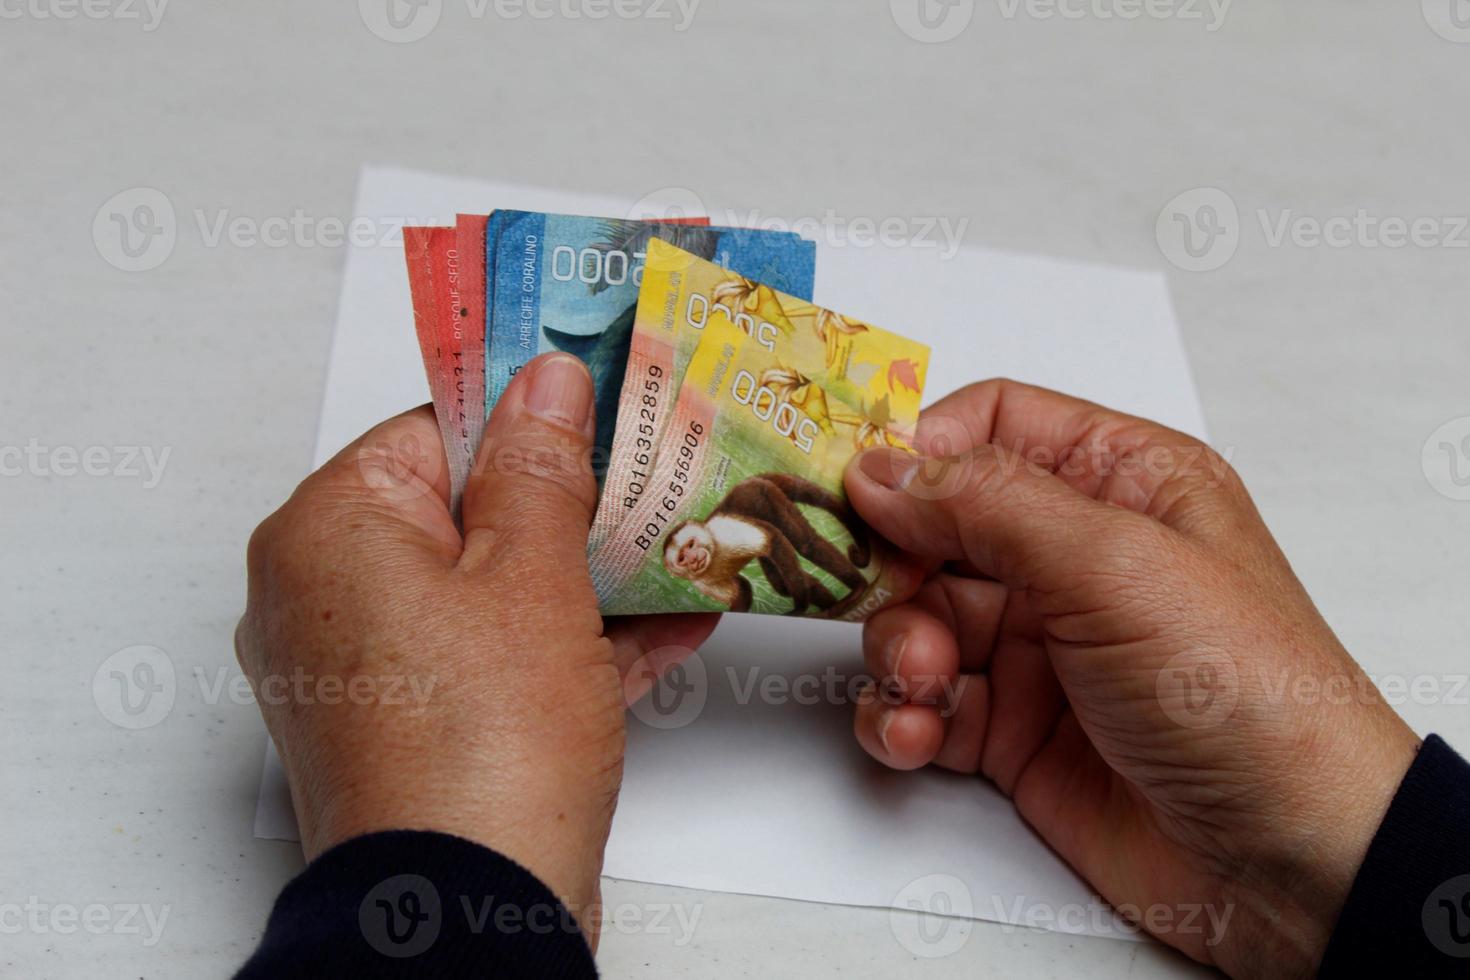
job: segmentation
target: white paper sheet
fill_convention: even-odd
[[[1094,921],[1092,892],[1021,823],[1007,801],[982,780],[938,772],[890,773],[868,759],[851,739],[850,707],[827,696],[861,669],[858,628],[847,625],[730,615],[684,677],[697,688],[670,717],[682,718],[703,698],[696,720],[678,729],[661,731],[632,716],[624,784],[605,863],[608,876],[697,888],[873,907],[945,906],[952,915],[1125,937],[1128,931]],[[936,249],[818,245],[816,301],[927,342],[934,348],[927,388],[930,401],[974,379],[1004,375],[1077,394],[1205,437],[1205,427],[1162,275],[967,247],[948,260]],[[317,464],[378,421],[428,400],[400,248],[376,243],[349,248],[317,442]],[[355,213],[387,227],[405,221],[451,223],[454,214],[503,207],[585,214],[626,215],[631,201],[383,168],[362,170]],[[279,760],[269,745],[254,828],[256,837],[299,840]]]

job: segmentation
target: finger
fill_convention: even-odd
[[[960,459],[987,442],[998,445],[1032,465],[1048,471],[1086,495],[1145,514],[1188,534],[1226,541],[1242,526],[1260,525],[1254,508],[1229,462],[1198,439],[1155,423],[1052,391],[1007,380],[993,380],[972,385],[951,394],[924,411],[914,442],[925,455]]]
[[[1147,518],[1087,497],[1051,474],[1029,466],[1002,448],[983,444],[960,466],[947,466],[942,473],[921,477],[932,462],[895,449],[868,450],[846,469],[845,484],[853,506],[877,532],[905,551],[946,560],[966,560],[986,575],[1006,583],[1012,588],[1057,592],[1073,587],[1082,573],[1108,570],[1120,555],[1138,557],[1133,550],[1156,543],[1168,530]]]
[[[498,402],[487,425],[476,463],[467,484],[463,506],[465,545],[461,568],[472,570],[496,563],[492,559],[503,555],[533,556],[535,568],[557,574],[578,569],[585,579],[585,548],[597,491],[589,455],[595,426],[593,384],[585,365],[568,354],[549,354],[536,358],[519,371]]]
[[[907,704],[894,704],[877,695],[859,700],[854,717],[854,734],[861,747],[872,757],[890,768],[907,771],[921,768],[933,762],[943,744],[945,728],[940,712],[936,707]]]
[[[458,556],[462,542],[449,511],[450,479],[444,446],[431,407],[422,406],[380,423],[338,453],[300,485],[285,509],[307,513],[320,525],[315,533],[327,534],[345,527],[356,533],[369,532],[428,546],[448,563]]]
[[[987,659],[1005,607],[1004,598],[986,594],[978,610],[972,607],[974,596],[961,590],[952,593],[940,582],[930,582],[913,602],[886,610],[872,618],[865,626],[865,657],[869,671],[883,679],[880,689],[889,706],[899,703],[932,708],[938,719],[942,738],[927,762],[960,772],[973,773],[981,769],[991,709],[989,677],[972,672],[960,673],[962,639],[970,621],[984,634],[982,661]],[[884,745],[883,727],[895,724],[884,710],[865,713],[863,724],[871,724],[874,731],[859,741],[866,745]],[[929,737],[933,725],[906,718],[907,729],[900,737]],[[904,766],[918,761],[919,754],[907,743],[897,746]],[[888,746],[894,745],[891,729],[885,738]],[[994,583],[973,583],[998,589]],[[983,661],[965,670],[979,670]],[[879,761],[890,761],[885,753]]]
[[[883,610],[869,619],[863,630],[863,649],[866,669],[879,683],[886,697],[908,703],[947,708],[946,692],[952,690],[959,673],[959,656],[956,638],[951,627],[916,601]]]
[[[626,703],[631,704],[642,698],[666,672],[689,657],[711,634],[720,620],[719,614],[690,613],[682,614],[616,617],[606,620],[605,635],[613,645],[614,661],[623,679]]]
[[[932,577],[915,600],[949,628],[958,643],[958,670],[962,673],[976,673],[988,667],[1002,623],[1009,618],[1014,627],[1015,618],[1011,609],[1013,592],[1002,583],[988,579],[978,579],[963,575],[940,573]]]

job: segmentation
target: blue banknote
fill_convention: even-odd
[[[487,415],[516,372],[536,355],[550,351],[568,351],[589,365],[596,389],[597,428],[596,443],[605,456],[611,445],[649,239],[654,236],[745,277],[803,299],[812,299],[815,271],[815,244],[791,232],[652,223],[639,221],[497,210],[487,226],[486,273],[486,407]]]

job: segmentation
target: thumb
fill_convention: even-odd
[[[590,459],[595,422],[593,382],[584,364],[570,354],[554,353],[535,358],[515,375],[488,420],[477,460],[467,484],[463,504],[464,550],[461,567],[475,567],[504,554],[534,556],[537,563],[549,568],[585,567],[586,542],[598,490]]]
[[[861,455],[846,471],[845,484],[854,508],[879,533],[905,551],[932,559],[964,562],[1015,589],[1036,589],[1050,593],[1066,593],[1092,574],[1108,571],[1109,563],[1154,543],[1165,528],[1142,515],[1097,501],[1070,486],[1055,475],[997,446],[986,444],[963,456],[922,458],[894,449],[873,449]]]

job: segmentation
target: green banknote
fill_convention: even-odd
[[[591,555],[592,575],[604,614],[716,610],[794,615],[858,621],[912,590],[920,573],[865,527],[845,499],[841,478],[848,461],[867,444],[907,445],[915,426],[929,351],[922,345],[889,334],[908,363],[899,373],[867,379],[862,388],[870,392],[883,389],[888,401],[881,421],[862,415],[862,409],[808,383],[800,385],[781,355],[722,306],[705,312],[652,465],[646,491]],[[680,288],[670,277],[646,279],[639,305],[655,315]],[[649,377],[664,395],[663,376]]]

